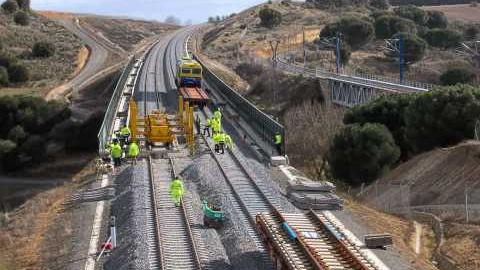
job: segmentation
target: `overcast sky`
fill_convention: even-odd
[[[36,10],[47,10],[80,13],[90,13],[104,15],[124,16],[162,21],[169,15],[173,15],[179,18],[183,22],[190,20],[194,23],[199,23],[207,20],[209,16],[226,15],[238,12],[257,4],[268,1],[266,0],[32,0],[32,7]]]

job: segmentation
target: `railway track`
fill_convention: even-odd
[[[147,212],[152,214],[148,216],[147,220],[149,227],[148,233],[149,239],[149,269],[159,269],[163,270],[176,269],[202,269],[202,266],[194,235],[191,226],[191,220],[188,215],[188,210],[189,206],[182,200],[180,206],[176,207],[171,199],[169,191],[170,187],[170,183],[175,174],[173,159],[154,159],[148,156],[148,168],[150,176],[151,198],[150,208]]]

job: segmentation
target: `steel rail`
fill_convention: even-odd
[[[164,261],[163,254],[160,242],[161,241],[161,237],[159,221],[159,215],[157,206],[157,202],[155,192],[156,188],[155,187],[153,168],[151,157],[150,154],[147,159],[148,172],[149,176],[150,198],[152,204],[147,207],[151,207],[152,210],[154,227],[149,230],[154,229],[154,234],[156,238],[154,241],[156,243],[156,247],[149,247],[149,265],[150,265],[149,269],[160,269],[161,266],[164,265]],[[157,258],[153,257],[155,255],[150,253],[150,248],[154,249],[158,249]],[[158,260],[157,264],[161,264],[155,267],[155,262]],[[156,251],[151,251],[154,252]]]

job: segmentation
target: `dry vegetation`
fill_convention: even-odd
[[[66,269],[65,266],[59,267],[65,259],[67,248],[71,241],[75,241],[72,237],[71,209],[66,209],[64,204],[71,194],[88,180],[94,177],[93,165],[91,163],[73,177],[73,182],[41,193],[35,196],[19,207],[12,212],[1,215],[6,217],[4,222],[0,222],[0,245],[3,249],[0,253],[0,270],[25,269]]]
[[[464,4],[466,5],[452,5],[430,6],[421,7],[426,10],[435,10],[444,12],[449,19],[467,21],[476,22],[480,22],[480,5],[475,6]]]
[[[26,26],[18,26],[13,23],[13,19],[0,11],[0,38],[3,44],[4,49],[8,55],[16,57],[27,66],[31,73],[31,81],[6,88],[0,88],[0,95],[11,94],[22,94],[42,96],[47,91],[69,77],[75,69],[79,61],[78,54],[81,48],[81,41],[67,30],[53,21],[47,19],[32,13],[30,25]],[[47,58],[35,58],[31,56],[31,50],[34,43],[39,41],[47,41],[55,44],[56,50],[54,56]]]
[[[80,18],[82,23],[86,23],[97,30],[97,35],[103,35],[112,42],[119,45],[122,48],[127,51],[131,51],[134,47],[135,44],[137,44],[146,38],[163,34],[167,32],[178,28],[178,26],[169,25],[153,21],[147,21],[128,19],[123,19],[106,17],[96,16],[89,16]]]
[[[480,245],[480,226],[476,225],[468,225],[457,223],[448,223],[444,226],[445,230],[445,241],[441,249],[442,253],[455,260],[462,269],[469,270],[473,270],[480,269],[480,252],[478,252]]]

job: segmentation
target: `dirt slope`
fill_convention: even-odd
[[[399,185],[405,186],[409,185],[410,201],[410,206],[423,205],[458,204],[463,204],[465,187],[468,186],[471,190],[480,189],[480,181],[478,181],[478,176],[480,172],[480,142],[476,141],[467,141],[456,146],[448,148],[442,148],[421,154],[402,164],[390,172],[383,178],[376,183],[378,197],[375,197],[375,184],[370,186],[364,196],[369,204],[383,203],[389,199],[395,199],[398,195],[400,191]],[[471,201],[480,203],[480,197],[474,196],[470,198]],[[392,185],[392,189],[381,188],[388,185]],[[386,191],[382,195],[382,190]]]

